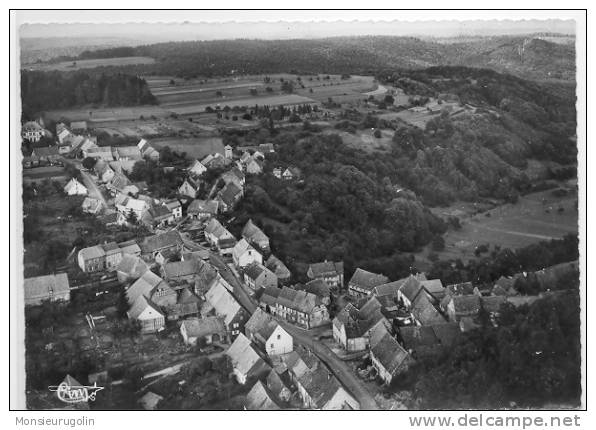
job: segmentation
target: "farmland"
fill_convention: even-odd
[[[460,217],[462,227],[458,230],[451,230],[444,236],[445,242],[445,250],[436,252],[440,259],[453,259],[458,258],[465,261],[475,257],[474,251],[478,246],[488,244],[513,249],[526,246],[535,242],[560,238],[570,233],[577,234],[578,230],[576,205],[577,195],[576,191],[570,191],[568,195],[561,197],[554,196],[551,190],[523,195],[517,203],[500,205],[488,210],[472,204],[465,204],[455,205],[449,208],[438,208],[432,209],[436,214],[442,216],[454,215]],[[429,250],[425,250],[417,256],[423,259]],[[473,214],[477,210],[481,211]]]
[[[27,69],[33,71],[74,71],[84,69],[89,69],[98,67],[121,66],[144,64],[151,64],[155,63],[155,59],[148,57],[120,57],[118,58],[95,59],[72,61],[67,61],[55,63],[36,63],[27,65]]]
[[[40,182],[45,179],[54,180],[58,181],[65,182],[67,178],[63,167],[53,166],[49,166],[47,167],[41,167],[30,169],[25,169],[23,172],[23,179],[25,183]]]

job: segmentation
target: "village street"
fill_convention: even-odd
[[[315,333],[294,326],[284,321],[277,319],[280,323],[289,334],[293,337],[295,342],[311,349],[332,371],[340,381],[354,396],[360,404],[361,409],[372,410],[380,409],[379,408],[373,397],[358,378],[339,357],[320,341],[315,339]],[[219,270],[222,276],[232,285],[236,299],[252,314],[256,310],[257,306],[246,291],[244,286],[234,275],[221,256],[212,253],[212,262]]]
[[[107,207],[107,203],[104,197],[99,188],[95,182],[88,173],[83,170],[80,166],[76,166],[79,168],[83,182],[88,191],[88,197],[96,199],[102,201],[105,207]]]

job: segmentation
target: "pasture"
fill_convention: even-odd
[[[349,133],[345,131],[333,129],[328,129],[323,132],[325,134],[336,134],[340,136],[345,144],[353,148],[362,150],[368,153],[379,152],[385,152],[390,150],[392,143],[393,134],[394,134],[393,130],[385,129],[387,130],[381,130],[381,137],[378,138],[373,135],[373,130],[368,129],[364,130],[358,130],[355,134]]]
[[[36,63],[27,65],[26,68],[31,71],[73,71],[106,66],[124,66],[142,64],[151,64],[155,63],[155,59],[148,57],[120,57],[118,58],[95,59],[71,61],[66,61],[55,63]]]
[[[445,250],[435,253],[442,259],[453,259],[458,258],[465,261],[475,257],[474,252],[477,247],[484,244],[497,245],[503,248],[513,249],[523,247],[539,241],[558,239],[570,233],[578,234],[578,213],[575,206],[577,198],[577,193],[572,191],[565,197],[555,197],[550,190],[521,196],[516,204],[503,204],[488,210],[471,215],[466,215],[472,208],[469,204],[455,211],[442,211],[444,216],[448,212],[460,218],[462,228],[458,230],[450,229],[444,237],[445,241]],[[417,256],[424,259],[430,250],[425,250]],[[440,212],[435,208],[434,213]]]

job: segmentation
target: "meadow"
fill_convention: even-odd
[[[137,65],[140,64],[151,64],[155,63],[155,59],[148,57],[120,57],[118,58],[94,59],[85,60],[67,61],[52,63],[34,63],[26,66],[27,69],[33,71],[72,71],[100,67]]]

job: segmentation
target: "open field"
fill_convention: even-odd
[[[217,152],[224,155],[224,147],[222,139],[223,138],[217,137],[205,138],[164,138],[151,140],[151,144],[157,149],[158,149],[168,146],[173,150],[179,152],[186,152],[189,158],[203,159],[206,155]]]
[[[66,118],[70,121],[80,121],[85,120],[96,124],[101,123],[128,120],[137,120],[142,116],[145,118],[157,117],[155,118],[165,118],[172,113],[156,105],[143,105],[145,106],[125,107],[93,108],[91,107],[48,111],[47,116],[49,119],[57,121],[62,118]]]
[[[382,152],[390,150],[392,143],[393,134],[394,134],[393,130],[381,130],[382,135],[379,139],[373,136],[373,130],[368,129],[364,130],[359,130],[354,134],[339,130],[334,129],[324,130],[324,134],[336,134],[340,136],[345,144],[354,148],[362,150],[369,153],[377,151],[381,151]]]
[[[570,233],[578,233],[578,213],[575,207],[577,195],[574,191],[563,197],[555,197],[550,190],[521,196],[517,204],[505,204],[471,216],[465,214],[473,208],[470,204],[463,206],[459,211],[454,208],[445,212],[438,209],[432,210],[441,215],[453,214],[460,218],[462,227],[460,230],[450,230],[444,237],[446,246],[444,251],[436,252],[440,259],[447,259],[458,258],[465,261],[475,257],[474,252],[477,246],[487,244],[513,249],[526,246],[539,241],[558,239]],[[422,258],[430,252],[426,250],[417,256]]]
[[[83,69],[93,68],[105,66],[123,66],[141,64],[151,64],[155,63],[155,59],[148,57],[121,57],[117,58],[95,59],[83,60],[79,60],[75,62],[67,61],[56,63],[36,63],[27,65],[27,70],[44,71],[50,71],[54,70],[61,71],[73,71]]]

